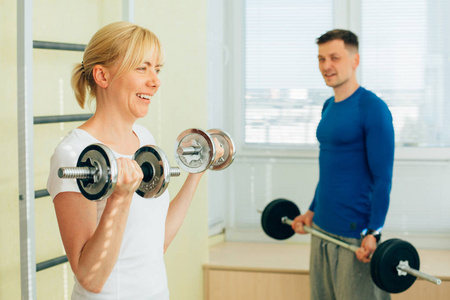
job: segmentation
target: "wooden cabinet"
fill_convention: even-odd
[[[446,278],[448,279],[442,281],[441,285],[438,286],[423,280],[418,280],[406,291],[400,294],[391,294],[391,300],[450,300],[450,278]]]
[[[309,245],[246,243],[225,242],[211,247],[209,262],[204,265],[204,274],[205,300],[299,300],[310,300],[309,287]],[[426,250],[418,251],[423,263],[422,271],[436,276],[442,279],[442,284],[438,286],[422,280],[417,280],[412,287],[403,293],[392,295],[392,300],[450,300],[450,251]]]
[[[308,275],[302,274],[274,273],[267,272],[247,271],[217,270],[208,270],[205,289],[208,296],[206,299],[217,300],[249,300],[253,299],[262,300],[285,299],[310,300]]]

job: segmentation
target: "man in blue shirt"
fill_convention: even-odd
[[[322,118],[318,126],[316,135],[320,145],[319,163],[320,175],[314,198],[307,212],[294,220],[292,227],[298,233],[304,233],[303,224],[314,227],[330,235],[360,247],[355,254],[338,246],[313,236],[311,242],[310,278],[311,288],[311,299],[390,299],[390,295],[378,289],[371,279],[369,257],[376,249],[388,209],[391,186],[394,155],[394,132],[391,114],[386,104],[377,96],[359,85],[356,78],[356,70],[359,64],[358,37],[348,30],[332,30],[317,38],[319,67],[326,84],[334,89],[334,96],[325,101],[322,111]]]

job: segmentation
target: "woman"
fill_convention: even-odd
[[[143,127],[134,122],[147,115],[149,105],[160,84],[158,74],[163,65],[164,55],[162,47],[157,37],[147,29],[125,22],[116,22],[101,28],[92,38],[86,48],[82,63],[76,66],[72,75],[72,86],[79,104],[83,109],[88,91],[90,99],[96,99],[96,109],[93,117],[68,134],[57,147],[52,157],[50,174],[47,187],[53,199],[59,227],[66,253],[75,276],[75,283],[72,299],[169,299],[163,254],[181,226],[202,174],[189,174],[179,193],[170,202],[168,192],[155,199],[145,199],[134,193],[143,177],[141,169],[131,158],[137,149],[148,144],[155,144],[154,137]],[[62,166],[74,166],[83,148],[94,143],[106,144],[115,153],[118,165],[118,180],[114,191],[108,199],[96,202],[89,201],[80,193],[75,181],[57,178],[57,169]],[[218,157],[223,151],[218,151]]]

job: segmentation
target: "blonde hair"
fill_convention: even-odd
[[[134,24],[126,22],[115,22],[103,27],[95,33],[86,47],[84,54],[82,63],[77,63],[72,72],[71,84],[75,94],[76,99],[81,108],[84,108],[86,101],[87,91],[89,96],[87,101],[90,101],[96,97],[96,83],[92,75],[92,72],[95,65],[101,65],[106,67],[110,67],[121,60],[121,64],[113,80],[123,74],[137,67],[143,61],[145,54],[150,53],[156,56],[157,64],[161,66],[164,64],[164,50],[158,38],[149,30]]]

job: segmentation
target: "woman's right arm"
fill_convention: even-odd
[[[99,293],[112,271],[119,255],[132,197],[142,179],[142,172],[136,162],[129,159],[122,158],[117,161],[119,172],[117,184],[112,195],[107,200],[103,213],[97,227],[97,204],[84,198],[80,193],[70,192],[59,193],[54,199],[54,204],[58,223],[65,250],[72,269],[79,282],[85,289],[94,293]]]

